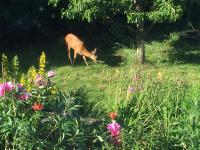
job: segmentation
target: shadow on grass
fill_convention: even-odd
[[[92,24],[81,22],[75,23],[69,23],[64,26],[59,26],[52,30],[47,28],[37,32],[37,34],[33,36],[30,36],[35,32],[31,31],[24,36],[20,37],[16,39],[12,39],[13,41],[11,45],[10,42],[5,42],[4,47],[1,44],[0,48],[0,52],[4,53],[10,57],[11,59],[14,55],[18,55],[22,66],[23,70],[27,70],[29,66],[34,65],[37,69],[39,61],[39,57],[43,50],[47,56],[47,66],[54,67],[59,67],[69,65],[71,65],[68,58],[66,45],[64,41],[64,36],[68,33],[73,33],[79,37],[85,42],[86,47],[90,51],[97,47],[98,60],[103,62],[107,65],[113,67],[119,66],[123,61],[123,57],[114,55],[118,48],[113,44],[118,42],[126,46],[130,44],[130,39],[132,39],[131,35],[127,29],[123,30],[116,27],[114,29],[113,25]],[[83,59],[79,56],[75,62],[75,66],[85,65]],[[89,64],[94,63],[88,57],[87,59]],[[111,29],[113,30],[111,34]],[[9,39],[6,40],[9,41]]]
[[[173,47],[172,52],[170,55],[171,59],[172,62],[183,63],[189,63],[196,64],[200,64],[200,31],[196,30],[198,31],[184,31],[179,33],[180,36],[178,40],[172,42]]]

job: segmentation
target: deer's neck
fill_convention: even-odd
[[[87,57],[93,59],[90,57],[93,57],[93,54],[86,49],[82,51],[83,55]]]

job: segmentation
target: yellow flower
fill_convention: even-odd
[[[26,80],[27,82],[25,74],[22,74],[20,79],[20,83],[23,85],[26,85]]]
[[[28,71],[27,73],[28,79],[28,80],[31,84],[35,79],[37,74],[36,70],[34,66],[31,66]]]
[[[44,75],[45,71],[46,61],[46,56],[44,52],[43,51],[40,57],[39,64],[39,73],[40,75]]]
[[[58,92],[54,89],[52,89],[51,92],[52,95],[56,95],[57,93]]]
[[[159,71],[157,75],[157,79],[160,80],[162,80],[163,75],[161,75],[163,74]]]

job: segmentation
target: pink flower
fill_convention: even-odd
[[[5,84],[0,84],[0,96],[4,96],[5,94],[6,87]]]
[[[0,96],[4,96],[6,92],[9,92],[14,89],[14,84],[10,83],[12,82],[6,82],[8,83],[4,83],[0,84]]]
[[[14,89],[14,84],[10,82],[7,82],[6,85],[6,91],[9,92]]]
[[[128,93],[133,93],[135,90],[135,88],[131,86],[128,88]]]
[[[53,71],[49,71],[48,73],[48,77],[50,77],[50,78],[55,76],[55,72]]]
[[[46,83],[45,82],[42,76],[38,74],[36,75],[35,84],[38,86],[42,86]]]
[[[113,120],[112,119],[112,123],[108,124],[107,127],[108,131],[110,132],[112,137],[116,137],[120,135],[121,128],[120,124]]]
[[[23,100],[27,100],[29,97],[29,93],[22,93],[24,94],[20,94],[18,97],[18,99]]]

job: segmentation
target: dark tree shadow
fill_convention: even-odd
[[[191,31],[190,30],[186,31],[183,31],[179,33],[180,36],[178,40],[173,42],[172,45],[173,45],[172,54],[171,52],[170,56],[172,62],[182,63],[186,63],[199,64],[200,62],[200,32],[199,30],[195,30]]]

